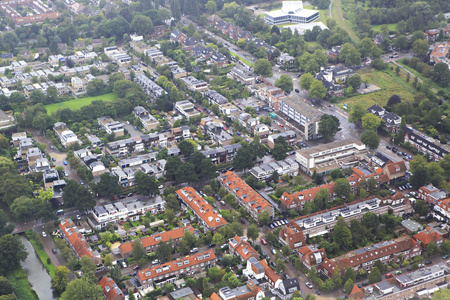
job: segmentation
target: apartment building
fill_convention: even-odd
[[[59,226],[64,238],[79,260],[82,256],[87,256],[92,259],[95,264],[97,268],[97,271],[101,271],[104,267],[102,262],[102,258],[99,252],[95,250],[93,250],[85,238],[79,231],[71,219],[62,219]]]
[[[233,67],[227,75],[228,78],[231,78],[240,82],[244,84],[245,85],[249,85],[254,84],[256,78],[255,74],[250,71],[246,68],[237,64],[234,68]]]
[[[146,289],[155,285],[158,287],[162,287],[168,283],[173,283],[178,279],[180,275],[184,275],[189,276],[199,272],[203,271],[216,265],[216,257],[213,250],[208,250],[189,256],[184,257],[164,264],[155,266],[139,271],[136,278],[140,284],[140,289]]]
[[[292,130],[288,130],[285,132],[269,135],[267,141],[269,148],[273,149],[276,143],[276,141],[280,136],[284,138],[288,146],[291,146],[295,144],[299,141],[299,137],[297,133],[296,135],[296,132]]]
[[[159,124],[159,121],[150,114],[146,109],[141,106],[136,106],[133,110],[134,115],[138,118],[140,119],[141,123],[144,128],[144,130],[149,131],[153,130],[157,128]]]
[[[271,25],[275,25],[287,23],[310,23],[319,18],[319,13],[317,10],[303,9],[303,1],[282,1],[282,6],[281,10],[276,10],[265,13],[264,19],[267,24]]]
[[[270,106],[276,111],[278,111],[280,106],[280,100],[285,98],[286,96],[283,91],[279,88],[271,85],[262,84],[257,87],[257,91],[256,94],[258,98],[269,103]]]
[[[178,66],[175,66],[171,68],[171,73],[174,79],[178,79],[187,76],[187,72],[183,69]]]
[[[272,177],[273,173],[277,170],[278,176],[282,176],[286,174],[290,176],[297,176],[299,168],[297,163],[292,159],[288,158],[280,161],[275,161],[256,166],[250,169],[250,173],[259,180],[264,180]]]
[[[119,137],[124,135],[124,128],[123,124],[117,121],[114,121],[111,117],[107,116],[104,116],[97,119],[99,126],[109,134],[110,134],[114,133],[115,137]]]
[[[192,187],[185,187],[176,191],[178,197],[182,202],[184,209],[190,209],[198,219],[199,223],[203,228],[203,232],[212,231],[217,231],[221,227],[227,224],[227,221]]]
[[[206,156],[205,157],[209,159],[215,164],[220,164],[233,161],[234,157],[235,157],[238,150],[238,149],[242,147],[242,145],[238,143],[237,143],[229,145],[225,145],[222,147],[206,150],[201,151],[201,153]]]
[[[351,203],[339,206],[331,210],[326,210],[305,216],[300,217],[294,220],[298,226],[291,226],[297,230],[287,234],[288,235],[282,239],[289,239],[291,235],[295,234],[301,230],[305,236],[314,237],[312,236],[323,235],[329,233],[337,222],[337,218],[341,216],[348,222],[352,219],[361,219],[366,212],[372,212],[378,215],[386,213],[390,210],[397,216],[401,216],[406,213],[412,212],[413,208],[408,198],[396,198],[395,195],[391,198],[381,199],[377,197],[371,197],[367,199],[355,201]]]
[[[234,255],[239,257],[241,261],[248,261],[250,258],[259,259],[260,257],[259,253],[252,247],[245,236],[239,237],[240,236],[236,236],[233,238],[229,239],[228,243],[230,252],[230,254]]]
[[[438,204],[440,200],[447,198],[447,194],[445,191],[435,187],[430,183],[430,184],[420,187],[418,191],[418,198],[419,198],[426,201],[427,202],[435,204]]]
[[[434,204],[432,215],[437,219],[442,221],[450,219],[450,198],[446,198],[437,202],[435,206]]]
[[[401,128],[405,134],[404,141],[405,143],[408,142],[420,152],[424,155],[428,155],[432,160],[438,161],[443,158],[446,154],[450,153],[450,146],[442,144],[438,141],[410,127],[405,127]]]
[[[86,149],[79,149],[81,150],[74,151],[75,157],[77,157],[81,163],[85,165],[92,173],[95,176],[99,176],[107,171],[105,167],[101,161],[97,158],[102,156],[100,155],[94,155],[90,150]]]
[[[194,228],[190,225],[179,228],[175,228],[171,230],[160,233],[159,232],[151,235],[141,238],[141,242],[143,246],[147,253],[151,253],[156,251],[160,242],[167,242],[171,241],[174,247],[177,247],[178,243],[184,236],[186,231],[188,231],[195,235]],[[128,242],[120,244],[119,249],[120,253],[123,258],[128,258],[133,255],[132,250],[133,250],[132,246],[132,242]]]
[[[355,165],[366,152],[366,147],[363,143],[356,139],[349,139],[332,142],[307,149],[301,149],[296,152],[296,160],[299,164],[301,170],[311,176],[315,170],[316,174],[327,175],[334,169],[339,168],[347,168]]]
[[[320,117],[324,114],[313,107],[299,98],[295,96],[288,96],[279,100],[279,111],[281,112],[297,124],[306,140],[317,139],[319,136],[318,132]]]
[[[208,83],[202,80],[196,79],[195,77],[191,76],[185,76],[187,77],[182,77],[181,80],[186,86],[189,90],[200,92],[206,91],[208,88]]]
[[[231,171],[227,171],[225,174],[221,174],[220,179],[222,186],[229,192],[233,194],[236,198],[239,204],[248,212],[251,217],[257,221],[262,213],[265,212],[271,217],[275,216],[274,215],[274,209],[272,205],[254,190],[242,179],[235,173]]]
[[[146,94],[149,95],[154,98],[159,98],[163,95],[166,94],[165,90],[150,79],[145,75],[143,74],[139,74],[141,75],[136,76],[135,81],[137,83],[141,86]]]
[[[206,98],[210,105],[216,104],[220,106],[221,105],[223,105],[229,102],[228,99],[216,91],[214,90],[206,90],[204,94]]]
[[[121,202],[118,202],[94,207],[91,214],[88,219],[91,226],[98,230],[100,230],[105,227],[110,223],[115,224],[128,221],[129,220],[135,221],[139,220],[140,216],[144,216],[147,212],[151,212],[153,214],[157,214],[164,211],[166,202],[161,196],[155,196],[157,197],[149,198],[143,202],[143,200],[125,204]]]
[[[73,145],[77,145],[81,144],[81,142],[77,137],[74,132],[69,129],[65,123],[61,122],[58,122],[54,124],[53,129],[57,138],[61,143],[63,147],[67,148]]]
[[[197,111],[193,103],[192,103],[188,100],[182,100],[184,101],[179,101],[175,103],[174,107],[175,111],[176,111],[187,119],[189,120],[192,116],[193,117],[201,116],[201,112]]]

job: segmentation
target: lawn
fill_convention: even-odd
[[[390,24],[374,25],[370,26],[372,27],[372,30],[377,31],[381,31],[381,27],[386,25],[389,31],[396,31],[397,29],[397,23],[392,23]]]
[[[100,95],[98,96],[75,99],[64,102],[57,103],[51,104],[45,106],[49,115],[56,111],[60,109],[67,108],[69,108],[73,110],[77,110],[84,106],[90,105],[92,101],[97,100],[101,100],[107,102],[117,99],[117,95],[113,93],[109,93],[109,94]]]
[[[325,24],[326,26],[326,21],[329,16],[329,12],[328,8],[324,10],[314,8],[316,7],[312,5],[303,5],[304,9],[318,10],[319,12],[319,19],[314,22],[321,22]]]
[[[14,273],[7,275],[8,280],[10,281],[13,287],[14,292],[17,299],[38,300],[39,300],[39,298],[36,293],[32,288],[30,285],[26,272],[21,268],[17,270]]]
[[[248,65],[249,66],[253,67],[253,63],[252,63],[244,58],[235,53],[231,51],[230,50],[230,54],[240,60],[244,63]]]
[[[307,49],[308,48],[320,49],[323,47],[320,45],[321,44],[315,41],[310,41],[312,42],[306,42]]]
[[[36,240],[31,238],[29,240],[33,246],[34,250],[35,250],[44,266],[48,273],[52,278],[55,276],[55,267],[49,258],[49,257],[42,244],[40,240]]]
[[[342,103],[346,103],[349,108],[356,103],[360,103],[365,109],[375,104],[382,106],[386,105],[388,99],[395,94],[401,97],[405,101],[413,101],[414,97],[412,86],[409,84],[402,78],[397,77],[394,73],[388,72],[378,71],[371,69],[367,69],[356,72],[361,76],[362,81],[371,84],[373,84],[381,88],[381,91],[367,94],[350,97],[342,101],[338,106],[342,107]]]
[[[402,63],[401,60],[398,60],[397,63],[402,66],[423,81],[429,79],[422,74],[417,71],[411,67]],[[431,88],[433,88],[437,90],[437,91],[442,90],[446,93],[450,93],[450,87],[443,88],[438,85],[430,79],[429,81],[431,84]],[[415,79],[411,78],[411,82],[412,81]]]

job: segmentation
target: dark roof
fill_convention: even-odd
[[[424,148],[433,153],[441,157],[443,157],[450,152],[437,145],[428,140],[416,133],[411,129],[405,126],[402,128],[403,132],[409,136],[409,139],[420,145]]]
[[[11,53],[3,53],[2,55],[1,53],[1,58],[4,59],[6,59],[13,58],[13,54]]]

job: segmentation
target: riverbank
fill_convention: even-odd
[[[32,245],[38,256],[45,268],[47,272],[50,276],[52,279],[55,275],[55,267],[44,248],[44,247],[38,236],[34,231],[28,230],[26,232],[26,236]]]
[[[10,281],[13,287],[14,294],[16,295],[17,299],[22,300],[39,300],[39,298],[35,290],[32,288],[28,279],[27,273],[21,268],[21,269],[15,271],[14,273],[7,275],[8,280]]]

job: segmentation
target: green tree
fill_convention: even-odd
[[[5,274],[12,272],[20,268],[20,261],[24,261],[27,258],[28,254],[22,242],[20,241],[18,236],[14,236],[10,234],[6,234],[0,238],[0,273]]]
[[[67,285],[66,290],[62,295],[60,299],[63,300],[77,300],[81,299],[88,300],[103,300],[103,293],[101,287],[97,284],[96,280],[91,280],[90,276],[81,276],[83,277],[73,280]]]
[[[317,209],[322,210],[326,207],[327,203],[330,201],[330,197],[328,189],[323,188],[319,188],[321,189],[317,192],[315,199],[314,197],[314,203],[317,208]]]
[[[139,240],[135,240],[132,244],[132,249],[133,257],[137,263],[141,266],[143,266],[146,262],[146,252],[143,246],[141,241],[138,239]]]
[[[362,143],[363,143],[369,148],[373,150],[378,148],[380,141],[380,139],[378,135],[375,131],[371,130],[365,130],[361,135],[360,139]]]
[[[420,39],[415,41],[414,41],[412,45],[412,49],[415,55],[416,55],[419,57],[423,57],[427,54],[429,47],[428,42],[425,40]]]
[[[352,87],[355,91],[360,87],[362,80],[361,82],[361,77],[359,75],[355,75],[346,79],[346,83],[347,85]]]
[[[225,239],[223,235],[219,233],[215,233],[213,237],[212,242],[213,243],[217,245],[221,245],[225,243]]]
[[[283,74],[276,80],[275,85],[277,87],[278,87],[284,91],[284,92],[289,93],[293,90],[293,82],[291,77]]]
[[[350,230],[347,224],[343,218],[342,217],[338,217],[337,223],[334,227],[333,237],[333,241],[335,242],[343,248],[347,248],[348,250],[351,246],[352,242],[352,235]]]
[[[379,225],[379,221],[378,217],[375,213],[371,212],[368,212],[364,214],[362,219],[361,221],[362,225],[368,229],[373,231],[377,230]]]
[[[339,56],[340,60],[344,61],[346,65],[350,65],[350,66],[359,64],[361,59],[361,55],[352,44],[348,43],[345,43],[342,47]]]
[[[184,182],[191,183],[197,181],[198,179],[197,175],[195,173],[195,169],[193,164],[189,163],[183,163],[182,165],[181,163],[177,169],[175,177],[176,177],[177,182],[182,183],[186,183]]]
[[[58,294],[62,294],[66,289],[67,286],[69,282],[69,275],[70,271],[67,267],[63,266],[57,266],[55,269],[55,275],[52,279],[51,281],[52,289],[55,290]]]
[[[313,98],[317,98],[321,99],[325,97],[326,95],[327,90],[326,89],[322,82],[322,81],[316,79],[315,81],[314,79],[310,86],[308,95]]]
[[[93,208],[96,204],[95,200],[93,199],[92,195],[88,189],[73,180],[68,180],[67,185],[63,188],[64,192],[63,197],[64,202],[71,206],[75,206],[80,212],[85,212]]]
[[[255,225],[257,224],[251,224],[247,229],[247,237],[250,239],[254,241],[258,239],[259,235],[259,231],[257,226]]]
[[[195,151],[194,145],[191,141],[187,140],[182,140],[178,145],[178,147],[183,155],[183,156],[188,157]]]
[[[138,193],[144,195],[148,196],[152,195],[156,195],[160,194],[160,193],[156,179],[154,176],[150,176],[140,171],[137,171],[135,175],[135,181],[138,187]]]
[[[262,76],[263,77],[272,77],[272,66],[268,60],[266,59],[259,59],[255,61],[254,66],[254,72],[257,74]],[[225,7],[226,3],[224,6]]]
[[[348,295],[350,294],[352,290],[354,285],[354,281],[352,279],[348,279],[345,283],[344,288],[345,293]]]
[[[446,240],[448,241],[444,241],[441,245],[441,251],[443,254],[447,254],[450,253],[450,241]]]
[[[233,161],[233,165],[238,171],[252,168],[254,164],[253,160],[253,156],[251,152],[248,148],[244,146],[238,149],[237,154]]]
[[[339,127],[340,126],[340,122],[338,118],[332,115],[327,114],[323,114],[320,119],[319,124],[319,128],[318,133],[323,137],[328,140],[332,138],[337,132],[341,130]]]
[[[374,130],[378,128],[381,125],[382,121],[380,118],[371,113],[366,113],[361,119],[362,123],[362,127],[366,130]]]
[[[382,280],[382,276],[380,271],[377,267],[373,267],[369,274],[368,279],[369,280],[369,284],[372,284],[378,282]]]
[[[351,281],[356,282],[356,275],[353,269],[353,268],[350,267],[345,270],[344,279],[344,281],[347,282],[349,280],[353,280]]]
[[[277,160],[282,160],[286,158],[287,156],[287,152],[288,148],[286,140],[283,136],[279,136],[275,141],[275,145],[271,152],[273,157]]]
[[[136,14],[133,19],[130,25],[131,27],[130,29],[134,32],[140,35],[146,35],[150,34],[152,29],[153,29],[153,23],[151,18],[140,14]]]
[[[170,2],[170,6],[173,18],[178,21],[181,19],[181,11],[180,4],[178,0],[173,0]]]
[[[450,299],[450,290],[446,289],[439,289],[438,291],[434,292],[432,298],[431,296],[431,300],[445,300]]]
[[[121,188],[119,184],[119,179],[117,176],[113,176],[109,173],[105,173],[101,175],[100,176],[100,181],[96,184],[94,186],[94,190],[98,195],[100,197],[106,197],[118,194],[121,190]]]
[[[309,73],[304,73],[300,78],[299,84],[303,90],[309,90],[312,83],[315,79],[313,75]]]
[[[8,219],[6,215],[3,210],[0,210],[0,237],[4,236],[4,235],[12,233],[12,232],[14,229],[14,225],[12,224],[8,224]]]
[[[214,266],[214,267],[207,269],[207,274],[210,279],[215,282],[219,281],[221,278],[221,270]]]
[[[217,7],[216,3],[212,0],[210,0],[205,4],[205,8],[208,13],[212,15],[213,14],[217,11]]]
[[[276,260],[276,268],[278,273],[281,273],[285,271],[286,267],[286,265],[284,261],[279,258],[279,259]]]
[[[263,211],[259,216],[258,219],[258,223],[262,225],[266,225],[270,221],[270,217],[271,217],[269,213],[267,211]]]
[[[421,216],[427,216],[430,210],[428,203],[426,201],[419,199],[418,199],[415,204],[414,208],[416,213],[417,213]]]

